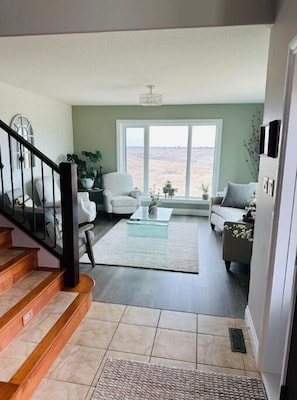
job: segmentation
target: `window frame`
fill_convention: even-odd
[[[214,158],[212,184],[212,191],[209,195],[213,195],[218,191],[219,177],[219,172],[221,153],[222,131],[223,123],[223,119],[165,119],[157,120],[116,120],[116,149],[117,171],[120,172],[126,172],[126,138],[125,133],[127,128],[144,128],[144,152],[149,139],[149,126],[188,126],[188,132],[190,133],[188,137],[187,157],[186,174],[186,191],[185,196],[180,197],[179,201],[186,200],[191,201],[195,197],[189,197],[189,190],[190,176],[189,172],[191,167],[191,158],[189,154],[192,138],[192,130],[193,126],[216,125],[216,134],[214,152]],[[148,173],[144,173],[144,195],[148,195],[149,188],[148,177]],[[144,171],[146,171],[148,162],[145,156],[144,163]]]

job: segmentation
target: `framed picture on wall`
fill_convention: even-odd
[[[280,129],[280,125],[281,121],[279,120],[274,120],[269,123],[269,124],[261,126],[260,135],[260,149],[259,154],[261,154],[265,155],[269,157],[276,158],[278,155],[279,141]]]

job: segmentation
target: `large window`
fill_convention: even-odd
[[[196,198],[202,196],[202,185],[208,186],[210,194],[217,191],[222,122],[221,120],[175,120],[161,121],[117,121],[117,152],[118,170],[127,172],[132,174],[136,186],[143,190],[146,195],[153,186],[162,193],[162,189],[167,180],[171,181],[173,187],[177,189],[175,198]]]

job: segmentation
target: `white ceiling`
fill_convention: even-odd
[[[139,93],[147,91],[146,84],[156,84],[156,91],[162,93],[164,104],[250,103],[264,101],[270,27],[262,25],[248,26],[139,31],[91,33],[12,37],[0,37],[0,81],[19,87],[74,105],[138,105]]]

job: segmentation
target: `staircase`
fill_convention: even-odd
[[[87,312],[91,304],[91,295],[94,285],[94,281],[86,275],[80,275],[79,284],[73,288],[63,288],[63,270],[55,268],[38,268],[38,248],[13,247],[11,234],[12,228],[0,228],[0,366],[0,400],[25,400],[29,398]],[[47,328],[39,329],[38,320],[47,322]],[[27,354],[20,354],[17,349],[26,348]],[[54,313],[50,324],[48,316],[50,312]],[[8,359],[8,365],[4,364]]]

